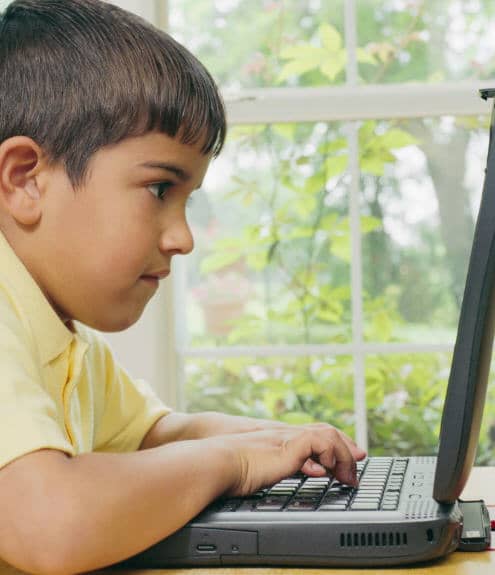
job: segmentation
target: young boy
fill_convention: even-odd
[[[143,382],[133,381],[114,361],[108,348],[89,328],[105,331],[124,330],[138,319],[162,278],[168,275],[173,255],[190,253],[194,245],[185,217],[186,198],[201,184],[211,158],[219,153],[225,137],[224,109],[216,87],[206,70],[186,49],[139,18],[98,0],[16,0],[4,12],[0,24],[0,559],[22,571],[52,575],[84,572],[117,562],[140,551],[177,530],[215,498],[223,494],[245,495],[301,469],[313,477],[331,472],[343,482],[356,483],[355,461],[365,455],[349,438],[328,424],[297,426],[212,413],[190,415],[170,412]]]

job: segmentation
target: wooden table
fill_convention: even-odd
[[[495,551],[484,552],[456,552],[443,559],[423,565],[403,567],[346,569],[330,568],[267,568],[200,568],[178,569],[99,571],[93,575],[107,575],[111,573],[122,575],[364,575],[368,574],[405,575],[495,575]],[[486,503],[495,505],[495,467],[473,468],[467,487],[462,494],[462,499],[484,499]]]

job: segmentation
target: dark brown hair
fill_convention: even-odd
[[[155,130],[180,139],[184,143],[201,143],[203,154],[217,155],[223,146],[226,130],[224,105],[214,81],[202,64],[185,48],[168,35],[138,17],[115,6],[98,0],[15,0],[6,9],[0,18],[0,142],[15,135],[29,136],[39,144],[53,162],[62,161],[73,184],[82,183],[90,157],[102,147]]]

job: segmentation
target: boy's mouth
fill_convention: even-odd
[[[163,270],[155,272],[154,272],[147,274],[142,274],[141,279],[155,283],[168,276],[170,272],[170,270]]]

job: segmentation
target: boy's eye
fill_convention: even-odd
[[[151,183],[148,187],[149,191],[158,199],[161,200],[163,199],[168,189],[172,186],[172,182],[167,182],[163,181],[165,182],[159,182],[152,184]]]

